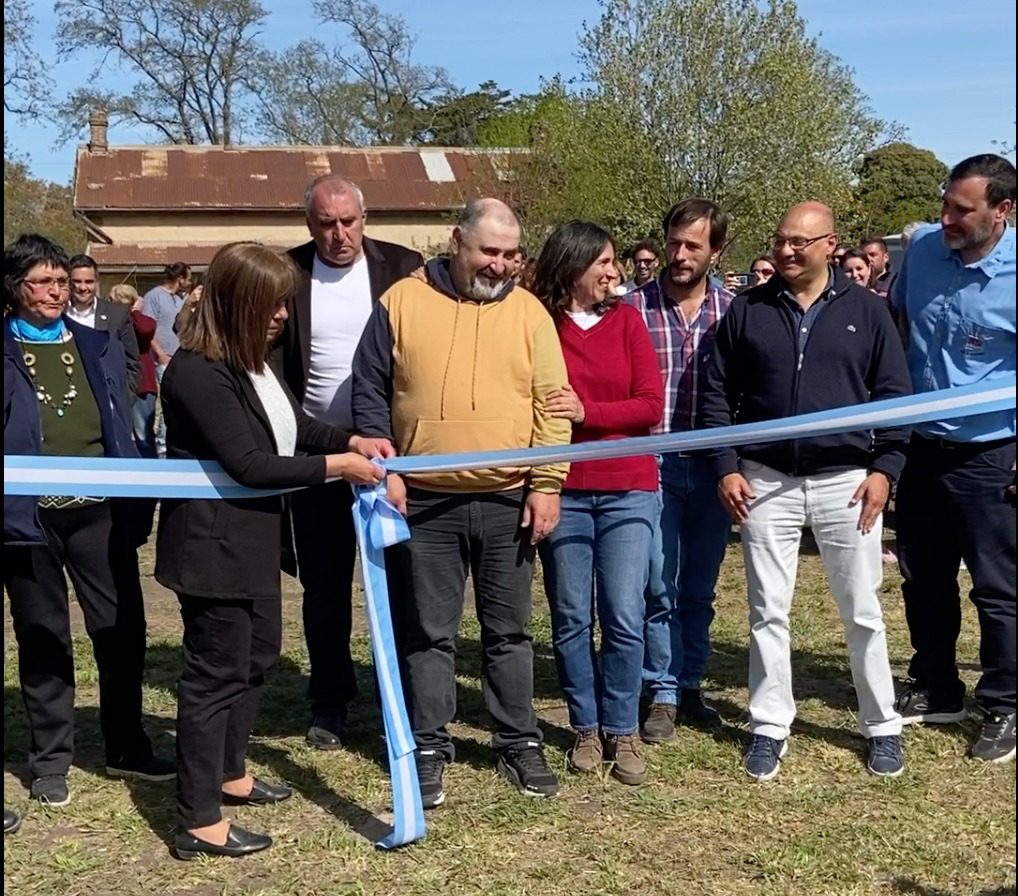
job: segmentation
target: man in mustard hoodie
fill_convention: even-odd
[[[390,487],[408,518],[413,539],[389,552],[390,583],[410,717],[417,744],[417,764],[424,807],[432,808],[444,802],[443,773],[455,754],[448,727],[456,711],[455,643],[463,608],[467,572],[472,574],[483,651],[482,674],[485,702],[496,726],[493,738],[500,773],[528,796],[545,797],[558,793],[558,782],[545,761],[533,703],[533,648],[528,626],[532,609],[531,586],[534,546],[557,526],[559,494],[568,464],[530,468],[506,468],[408,476]],[[490,198],[470,201],[453,231],[449,256],[428,262],[423,279],[403,278],[382,296],[365,330],[353,362],[353,425],[356,432],[390,439],[400,455],[423,455],[569,444],[570,422],[550,416],[545,398],[568,381],[553,321],[536,297],[515,285],[511,275],[521,232],[515,215],[504,203]]]

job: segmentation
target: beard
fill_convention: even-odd
[[[982,246],[992,238],[994,228],[992,218],[978,222],[974,228],[969,234],[959,233],[951,233],[946,230],[943,231],[943,241],[948,248],[957,251]]]
[[[673,263],[670,263],[667,268],[668,278],[673,285],[680,286],[687,286],[697,282],[702,279],[707,272],[709,266],[685,266],[681,268]]]
[[[506,287],[511,282],[508,278],[496,280],[479,273],[473,276],[466,291],[466,297],[478,301],[488,301],[496,298]]]

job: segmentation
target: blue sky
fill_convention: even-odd
[[[992,139],[1012,144],[1015,139],[1015,3],[1001,0],[800,0],[799,8],[813,37],[855,71],[856,84],[869,98],[877,116],[904,124],[909,142],[932,150],[949,166],[970,154],[993,150]],[[469,90],[488,78],[517,93],[535,93],[542,77],[579,75],[575,39],[583,24],[600,16],[596,0],[518,0],[503,4],[454,0],[376,0],[382,9],[403,15],[417,36],[415,61],[445,66],[455,82]],[[54,146],[58,128],[45,120],[28,126],[9,122],[8,135],[16,150],[28,156],[36,176],[67,183],[73,171],[74,145]],[[266,34],[267,43],[280,49],[310,35],[313,23],[305,17],[310,4],[293,0],[262,0],[271,12]],[[90,68],[82,58],[59,63],[52,52],[55,21],[51,2],[35,2],[39,46],[55,60],[50,69],[58,98],[79,84]],[[112,144],[147,143],[143,134],[120,126],[110,130]],[[329,30],[319,29],[320,36],[329,41]]]

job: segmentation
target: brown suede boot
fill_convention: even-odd
[[[568,756],[569,767],[574,771],[583,773],[597,770],[603,762],[603,747],[599,731],[578,731],[574,745]]]
[[[604,757],[613,764],[611,775],[624,784],[635,786],[644,783],[647,773],[647,766],[639,751],[640,739],[636,733],[626,735],[608,735],[605,739]]]
[[[677,715],[677,708],[674,704],[656,703],[651,704],[641,732],[642,739],[648,743],[663,743],[675,739],[676,735],[675,726]]]

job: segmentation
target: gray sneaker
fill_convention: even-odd
[[[1016,754],[1015,712],[1007,714],[987,714],[979,736],[969,749],[972,758],[991,763],[1003,763],[1014,759]]]
[[[653,744],[671,741],[676,737],[675,725],[677,714],[677,707],[673,704],[655,702],[650,705],[648,713],[640,732],[640,736],[645,742]]]
[[[896,699],[895,708],[901,716],[903,725],[920,724],[950,724],[964,721],[967,717],[963,702],[962,695],[946,698],[918,685],[912,681],[908,681],[900,695]]]

